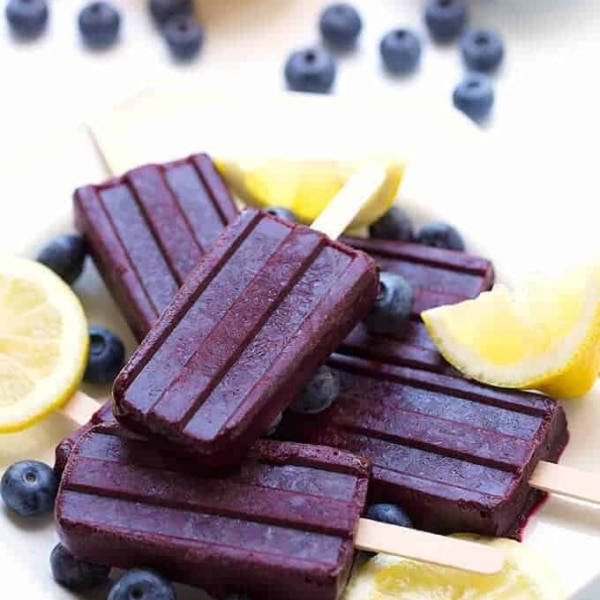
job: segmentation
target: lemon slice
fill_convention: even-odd
[[[504,286],[499,285],[475,299],[424,311],[421,316],[433,340],[445,358],[469,377],[490,384],[508,388],[537,389],[557,398],[579,397],[588,392],[593,385],[600,370],[600,267],[587,265],[567,271],[556,279],[537,277],[520,290],[512,292]]]
[[[0,257],[0,433],[15,431],[25,428],[62,405],[74,392],[80,383],[87,360],[89,342],[86,317],[78,298],[62,280],[46,267],[34,261],[12,257]]]
[[[405,166],[403,162],[380,159],[361,162],[354,161],[263,159],[220,159],[215,162],[220,172],[239,199],[245,203],[260,208],[274,206],[283,207],[293,211],[301,222],[311,224],[354,173],[367,163],[374,163],[386,167],[387,179],[379,194],[372,198],[363,208],[352,224],[352,229],[367,226],[382,216],[394,201],[404,174]]]
[[[554,571],[543,557],[516,541],[499,538],[482,538],[470,535],[460,535],[459,537],[498,548],[504,552],[506,558],[504,567],[499,573],[492,575],[482,575],[379,554],[357,569],[346,590],[343,600],[564,600],[566,596]]]

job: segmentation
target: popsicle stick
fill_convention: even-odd
[[[327,235],[332,239],[336,239],[346,230],[363,207],[368,202],[380,191],[386,180],[387,176],[386,170],[382,166],[370,165],[361,168],[351,177],[312,224],[311,228]]]
[[[600,474],[582,471],[572,468],[552,463],[541,461],[538,465],[529,481],[530,486],[538,489],[597,504],[600,504]]]
[[[504,555],[500,550],[472,542],[455,538],[437,535],[417,530],[400,527],[361,518],[354,543],[356,548],[373,552],[384,553],[443,566],[456,568],[482,574],[494,574],[499,572],[504,564]]]
[[[77,391],[71,398],[59,411],[62,414],[80,426],[86,424],[97,410],[101,407],[101,403],[80,391]]]

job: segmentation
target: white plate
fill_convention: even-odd
[[[388,105],[376,109],[363,105],[347,105],[328,99],[291,99],[248,97],[241,103],[230,95],[194,95],[181,103],[181,93],[146,92],[111,114],[111,125],[119,118],[119,127],[109,126],[106,114],[94,123],[113,170],[120,171],[147,160],[167,160],[199,149],[220,152],[276,148],[283,152],[298,153],[315,146],[325,155],[342,149],[356,153],[386,150],[414,157],[400,198],[420,223],[435,218],[452,221],[465,233],[470,248],[494,260],[502,279],[518,279],[527,271],[543,268],[547,271],[587,256],[591,243],[586,235],[565,237],[565,224],[560,210],[536,205],[537,199],[552,192],[539,178],[541,172],[530,171],[518,149],[509,153],[490,147],[483,136],[455,112],[426,106]],[[75,129],[15,153],[12,160],[0,168],[0,251],[30,254],[55,232],[70,230],[70,195],[75,185],[102,180],[108,174],[84,129]],[[526,531],[525,543],[546,555],[558,572],[569,595],[585,585],[597,574],[600,545],[600,510],[554,496],[532,519]],[[57,539],[50,519],[26,523],[4,510],[0,512],[0,570],[4,582],[28,599],[64,600],[73,597],[51,581],[47,557]],[[600,436],[596,435],[600,417],[600,392],[596,388],[587,399],[566,404],[572,437],[562,463],[598,472],[600,468]],[[70,431],[71,425],[57,415],[25,432],[0,437],[0,469],[20,458],[28,457],[51,461],[55,444]],[[90,264],[77,288],[91,322],[104,323],[118,331],[132,349],[132,340],[116,308]],[[546,216],[543,228],[536,228],[536,218],[542,207]],[[579,223],[591,231],[591,213]],[[106,390],[87,390],[100,397]],[[172,110],[174,100],[179,100],[177,111]],[[527,196],[535,188],[539,196]],[[515,194],[517,187],[526,193]],[[185,596],[196,597],[190,590]]]

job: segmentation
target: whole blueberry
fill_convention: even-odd
[[[414,296],[412,287],[405,278],[394,273],[382,271],[380,275],[380,290],[375,303],[365,321],[367,328],[373,333],[387,333],[401,331],[410,317],[412,309]]]
[[[110,567],[99,565],[78,560],[61,544],[57,544],[51,552],[50,561],[53,576],[56,582],[68,589],[75,590],[84,590],[93,588],[102,585],[107,581],[110,571]]]
[[[192,15],[182,14],[173,17],[164,25],[163,34],[171,53],[173,57],[179,60],[189,60],[195,57],[199,52],[202,46],[204,38],[203,30]]]
[[[34,38],[39,36],[46,28],[49,16],[48,6],[46,0],[9,0],[5,9],[5,15],[11,30],[15,35],[24,38]]]
[[[488,76],[481,74],[469,74],[454,88],[452,99],[455,107],[476,122],[482,122],[489,117],[493,107],[495,99],[494,91],[491,80]]]
[[[405,74],[414,71],[417,67],[420,61],[421,53],[421,42],[418,36],[413,32],[407,29],[396,29],[386,34],[382,39],[380,43],[380,53],[386,70],[395,74]]]
[[[504,55],[504,45],[502,40],[498,34],[492,30],[482,29],[476,29],[465,33],[461,40],[461,51],[465,62],[468,68],[474,71],[484,72],[488,73],[497,69],[502,62]]]
[[[266,208],[266,212],[281,219],[294,223],[297,221],[296,216],[294,212],[286,208],[280,207],[271,207],[267,209]]]
[[[286,61],[284,72],[286,81],[289,89],[294,91],[314,93],[327,93],[332,89],[336,74],[336,65],[333,57],[327,50],[315,47],[303,49],[293,52]]]
[[[124,365],[125,359],[125,348],[123,342],[112,332],[106,328],[97,326],[91,326],[89,330],[90,343],[88,361],[84,376],[84,381],[95,384],[104,384],[111,383],[115,378]]]
[[[468,16],[466,3],[462,0],[430,0],[426,6],[425,11],[425,19],[426,25],[432,38],[439,42],[447,42],[457,38],[463,30],[467,22]]]
[[[74,234],[67,234],[58,236],[49,242],[39,253],[36,260],[49,268],[62,278],[66,283],[71,284],[75,282],[82,273],[87,252],[86,245],[82,237]]]
[[[151,15],[156,23],[159,25],[163,25],[171,19],[172,17],[180,15],[188,15],[192,13],[193,7],[192,0],[150,0],[148,4]]]
[[[424,245],[453,250],[461,251],[465,250],[464,240],[458,231],[452,226],[446,223],[436,222],[423,226],[416,236],[416,242]]]
[[[176,597],[174,588],[170,581],[153,571],[138,569],[133,569],[124,574],[113,586],[108,595],[107,600],[175,600]]]
[[[83,8],[79,14],[78,23],[82,39],[87,46],[94,48],[104,48],[113,44],[116,40],[119,34],[121,19],[119,12],[112,5],[107,2],[101,1],[95,1]]]
[[[317,370],[311,379],[298,396],[289,409],[291,412],[301,414],[315,414],[323,411],[330,407],[338,396],[340,391],[340,385],[338,375],[325,365],[321,365]]]
[[[283,414],[281,412],[274,420],[269,427],[265,435],[268,437],[274,435],[277,429],[281,423],[283,418]]]
[[[380,522],[409,528],[413,528],[412,522],[400,506],[393,504],[381,503],[369,506],[365,515],[368,519]]]
[[[227,595],[224,599],[225,600],[254,600],[249,595],[242,593],[235,593]]]
[[[321,14],[319,22],[319,29],[324,40],[332,47],[338,49],[348,49],[354,47],[362,29],[362,20],[360,15],[356,8],[349,4],[345,3],[337,3],[327,7]]]
[[[412,221],[406,211],[394,205],[378,220],[370,226],[369,232],[371,237],[377,239],[411,242],[414,237],[414,231]]]
[[[59,482],[52,468],[41,462],[33,460],[23,460],[15,463],[8,468],[3,475],[0,485],[0,494],[6,505],[21,516],[32,517],[51,512],[53,508]]]

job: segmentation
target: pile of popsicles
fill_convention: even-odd
[[[359,536],[366,501],[400,503],[419,529],[436,533],[467,532],[514,537],[544,495],[529,482],[540,465],[558,460],[569,439],[564,410],[549,397],[525,392],[500,390],[466,380],[443,361],[417,316],[427,308],[475,297],[494,283],[491,263],[468,254],[407,243],[345,237],[339,243],[317,229],[296,225],[252,208],[240,213],[208,156],[200,155],[173,163],[139,168],[118,179],[75,191],[76,225],[87,241],[93,259],[140,344],[113,386],[113,401],[57,448],[56,469],[63,474],[55,511],[62,544],[78,559],[125,568],[149,566],[178,581],[200,586],[218,598],[239,591],[256,598],[336,600],[344,587],[356,547],[374,547]],[[378,269],[400,273],[414,289],[414,314],[404,331],[392,334],[370,333],[362,323],[378,295]],[[340,376],[340,395],[329,409],[314,415],[285,412],[314,372],[324,362]],[[272,440],[259,440],[284,412]]]

